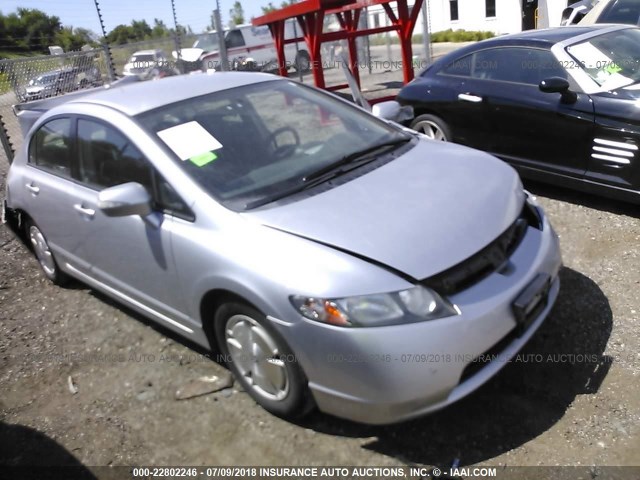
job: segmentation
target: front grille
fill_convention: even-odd
[[[528,226],[541,229],[539,214],[526,202],[519,216],[511,226],[497,238],[477,253],[456,265],[432,277],[425,279],[420,283],[444,295],[453,295],[474,285],[490,274],[500,269],[507,261],[524,237]]]

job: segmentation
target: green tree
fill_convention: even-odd
[[[152,29],[145,20],[132,20],[131,25],[135,39],[140,40],[144,40],[150,38],[152,33]]]
[[[233,26],[238,25],[245,23],[244,11],[240,1],[235,1],[232,8],[229,13],[230,15],[230,22]]]
[[[5,15],[0,14],[1,35],[3,45],[7,48],[20,51],[37,51],[48,52],[48,46],[55,44],[55,39],[56,35],[62,28],[59,18],[55,16],[50,16],[40,10],[24,8],[18,8],[16,12]]]
[[[291,5],[298,3],[298,0],[285,0],[283,1],[282,1],[279,8],[274,5],[273,2],[268,2],[267,6],[263,6],[261,7],[263,14],[266,14],[279,9],[280,8],[284,8]]]
[[[276,10],[278,9],[272,4],[274,3],[270,2],[269,2],[267,6],[263,6],[261,7],[263,15],[264,14],[266,14]]]
[[[162,20],[155,18],[154,20],[154,24],[152,28],[151,35],[154,38],[159,38],[166,37],[170,35],[170,31],[167,27]]]
[[[70,26],[61,28],[56,34],[54,43],[59,46],[62,47],[65,52],[72,51],[79,51],[83,46],[88,44],[93,46],[97,45],[94,39],[95,35],[89,30],[81,28],[74,28]]]
[[[106,38],[108,43],[116,44],[120,45],[128,43],[146,40],[152,38],[153,31],[146,21],[147,20],[132,20],[131,25],[119,25],[107,34]]]

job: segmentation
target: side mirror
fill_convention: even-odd
[[[565,103],[574,103],[577,99],[577,93],[569,91],[570,87],[569,83],[566,79],[559,77],[553,77],[546,79],[542,80],[539,85],[539,89],[543,92],[548,93],[560,93],[562,96],[562,101]]]
[[[151,203],[151,198],[147,190],[140,183],[131,182],[104,189],[98,195],[98,207],[106,216],[115,217],[134,215],[138,215],[144,218],[152,212]]]
[[[414,118],[414,112],[412,106],[402,106],[396,101],[386,101],[372,105],[372,114],[377,117],[399,123],[408,121]]]

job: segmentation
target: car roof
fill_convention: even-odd
[[[67,103],[71,105],[80,103],[106,106],[120,111],[130,116],[134,116],[166,105],[182,101],[191,98],[246,85],[269,81],[283,80],[283,78],[271,74],[243,72],[217,72],[213,73],[199,73],[167,77],[160,80],[135,82],[103,89],[99,91],[82,96]]]
[[[537,47],[550,49],[555,44],[585,35],[596,34],[600,31],[615,29],[635,28],[630,25],[619,25],[615,26],[609,25],[575,25],[569,26],[535,30],[530,30],[518,33],[500,36],[474,43],[455,50],[441,57],[425,70],[421,73],[421,77],[429,72],[437,72],[443,67],[449,64],[453,60],[473,53],[480,50],[488,48],[511,46],[530,47]]]
[[[485,42],[491,42],[509,44],[547,44],[552,45],[584,34],[593,33],[606,28],[608,26],[598,25],[581,26],[577,25],[536,30],[532,30],[496,37]]]
[[[625,8],[631,8],[640,6],[640,0],[600,0],[585,16],[579,23],[581,25],[586,25],[600,23],[605,23],[608,21],[602,18],[602,17],[609,14],[618,7]]]

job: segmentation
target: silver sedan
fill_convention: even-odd
[[[61,285],[72,276],[192,341],[217,350],[247,392],[266,409],[281,416],[299,416],[315,405],[324,412],[365,423],[382,424],[405,420],[443,407],[474,391],[507,364],[544,321],[558,295],[561,259],[557,237],[536,200],[524,191],[515,170],[492,156],[461,146],[432,141],[324,92],[275,76],[243,73],[216,73],[167,78],[161,81],[114,87],[61,102],[49,110],[42,104],[7,177],[6,218],[29,240],[46,276]]]

